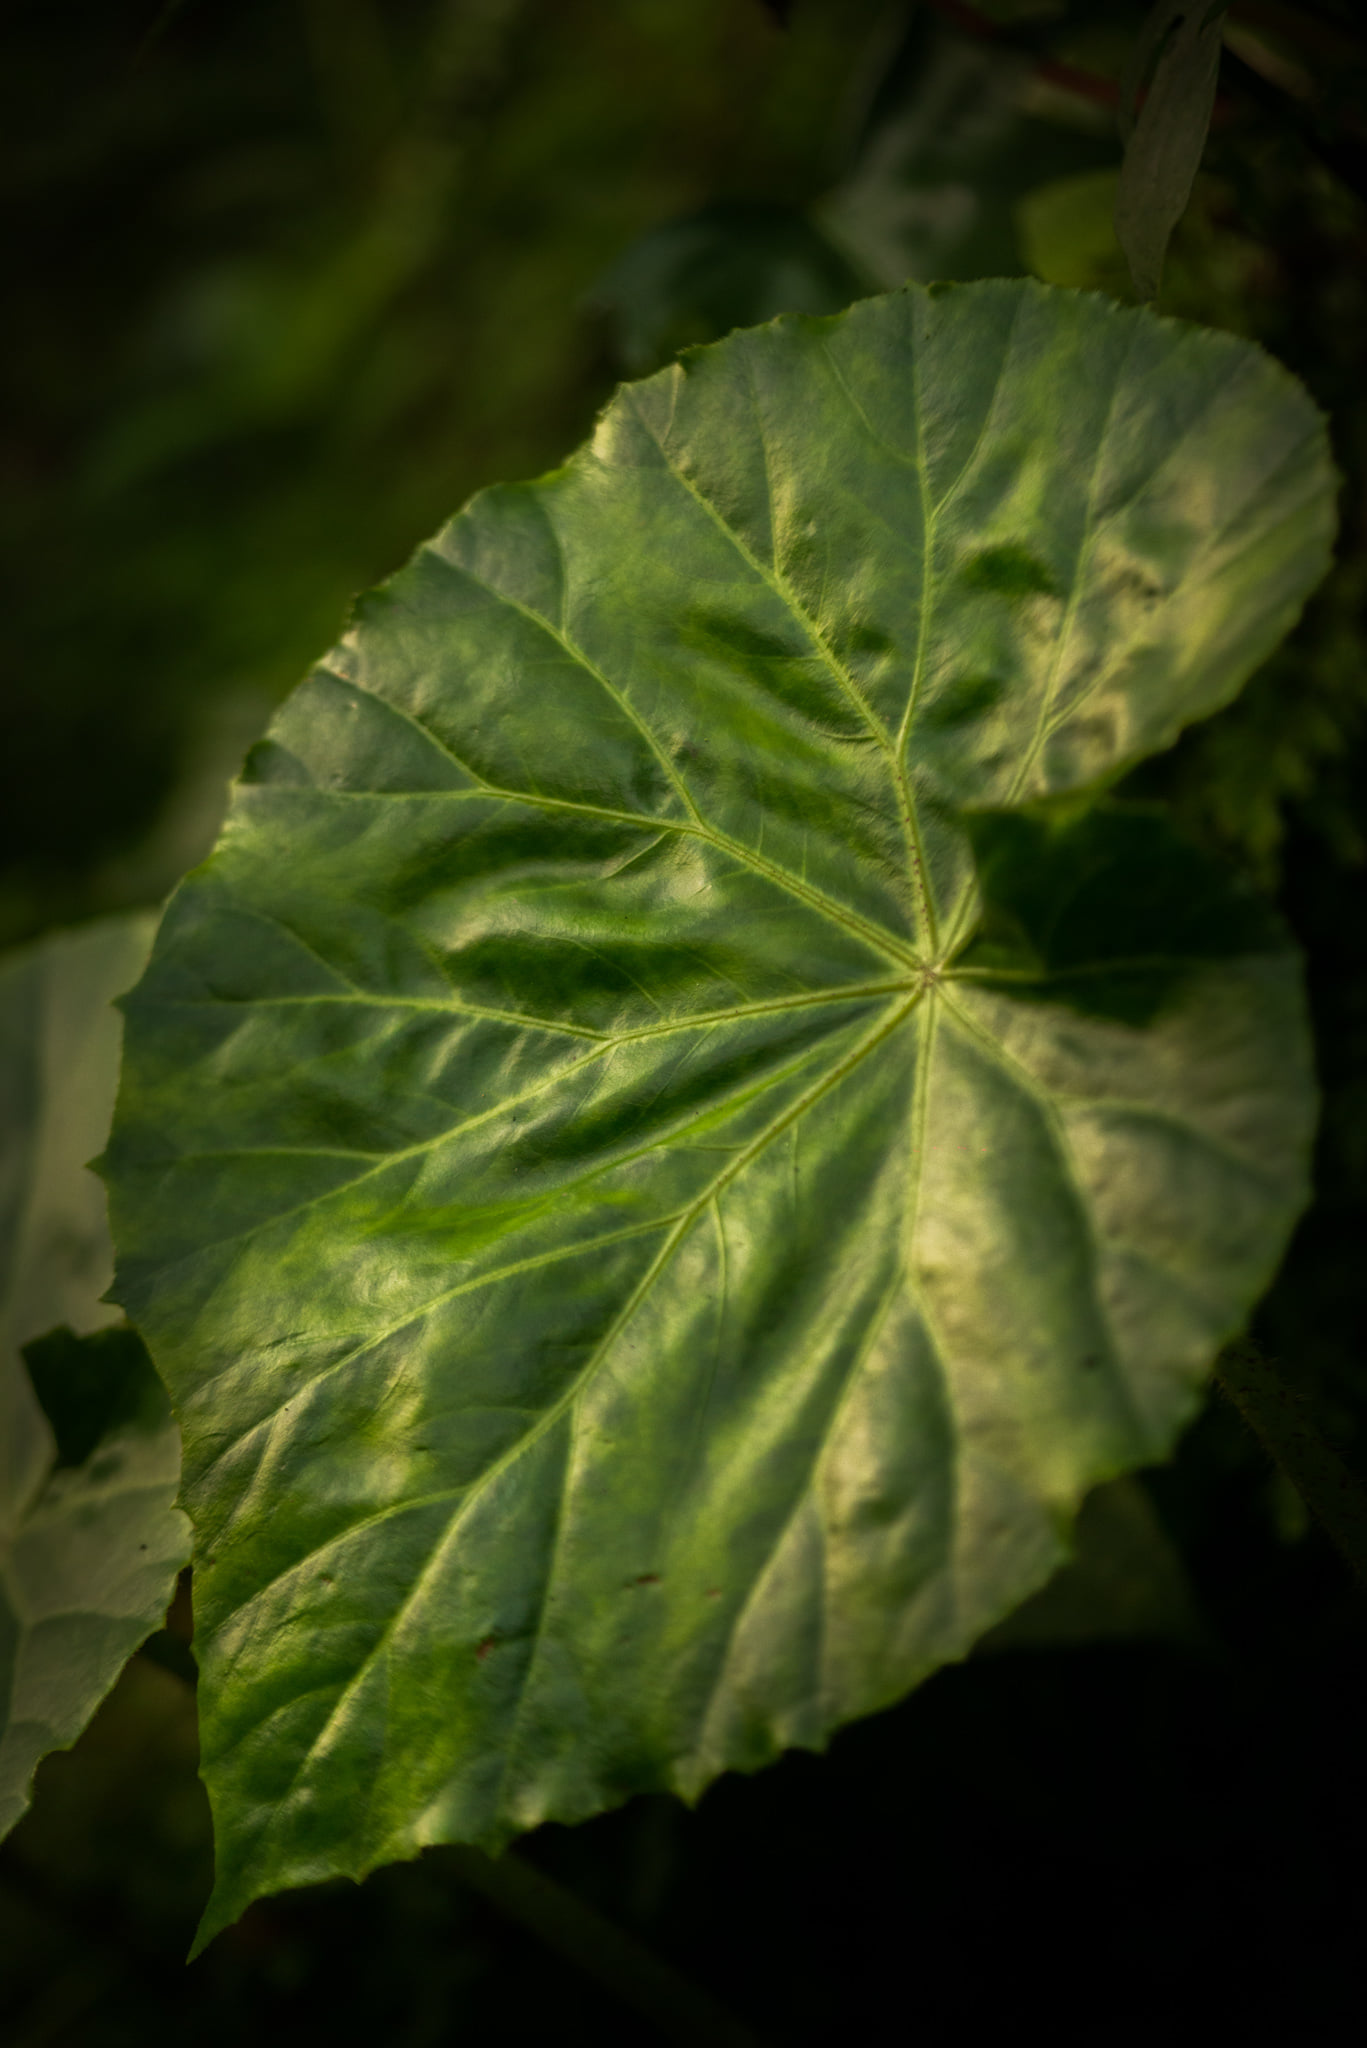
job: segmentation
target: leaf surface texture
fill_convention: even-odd
[[[736,335],[617,396],[588,448],[546,480],[483,493],[377,594],[252,754],[217,853],[174,898],[130,1013],[121,1105],[109,1157],[122,1301],[150,1342],[185,1430],[206,1777],[217,1816],[219,1878],[205,1937],[258,1895],[458,1840],[494,1846],[547,1818],[575,1820],[644,1788],[700,1789],[893,1700],[1022,1602],[1063,1560],[1076,1503],[1094,1483],[1166,1453],[1217,1348],[1265,1285],[1303,1198],[1312,1095],[1297,965],[1279,931],[1154,815],[1096,801],[1121,770],[1227,700],[1288,627],[1328,559],[1333,487],[1319,418],[1292,379],[1247,344],[1023,283],[893,295]]]

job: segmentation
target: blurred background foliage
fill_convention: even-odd
[[[156,903],[212,841],[228,776],[282,694],[343,625],[349,604],[481,484],[545,470],[582,438],[616,380],[780,310],[826,312],[903,280],[1013,274],[1131,296],[1114,229],[1119,78],[1144,10],[1107,0],[794,0],[11,0],[0,22],[0,171],[9,226],[0,431],[5,592],[0,763],[0,945],[116,908]],[[664,1800],[532,1839],[528,1854],[742,2011],[776,2044],[938,2038],[1031,2015],[1115,2041],[1280,2024],[1294,2041],[1336,2037],[1363,1988],[1363,1596],[1232,1408],[1217,1391],[1174,1463],[1099,1515],[1101,1567],[900,1707],[753,1781],[725,1780],[692,1816]],[[1352,1469],[1367,1477],[1362,1249],[1367,1240],[1367,394],[1367,36],[1352,5],[1246,3],[1230,9],[1210,144],[1165,271],[1160,309],[1257,338],[1301,375],[1329,414],[1344,485],[1341,561],[1294,636],[1237,703],[1134,777],[1277,900],[1306,948],[1326,1103],[1315,1204],[1255,1327]],[[0,2018],[15,2046],[131,2043],[168,2024],[204,2040],[383,2041],[653,2040],[645,2024],[474,1896],[444,1857],[257,1907],[189,1973],[180,1964],[208,1884],[209,1825],[195,1770],[187,1593],[74,1751],[43,1766],[35,1808],[0,1856]]]

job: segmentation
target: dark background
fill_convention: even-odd
[[[907,278],[1021,274],[1128,295],[1110,218],[1119,153],[1115,88],[1141,9],[1017,0],[982,8],[841,0],[180,0],[11,0],[0,20],[0,169],[7,220],[0,437],[4,593],[0,714],[0,944],[161,896],[211,842],[227,779],[281,694],[342,626],[349,603],[481,484],[548,468],[582,437],[617,379],[778,310],[827,311]],[[1218,1390],[1173,1463],[1097,1514],[1072,1584],[900,1706],[752,1780],[724,1779],[691,1814],[664,1798],[530,1838],[523,1853],[726,2002],[775,2045],[948,2039],[1047,2028],[1055,2039],[1340,2038],[1361,2023],[1367,1924],[1364,1593]],[[1367,36],[1348,5],[1235,5],[1206,162],[1167,263],[1161,309],[1256,337],[1294,368],[1328,412],[1344,486],[1340,563],[1290,642],[1234,706],[1135,777],[1278,902],[1306,949],[1326,1105],[1313,1206],[1254,1332],[1358,1478],[1366,1479],[1367,1033]],[[136,1660],[78,1748],[43,1765],[35,1807],[0,1854],[0,2024],[14,2048],[109,2048],[163,2037],[229,2043],[652,2042],[650,2025],[468,1888],[450,1855],[257,1905],[188,1972],[181,1962],[209,1885],[208,1815],[196,1777],[186,1591],[167,1628]]]

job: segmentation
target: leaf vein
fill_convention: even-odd
[[[498,1478],[556,1425],[562,1415],[571,1410],[694,1223],[715,1196],[780,1134],[809,1110],[901,1024],[920,998],[919,991],[774,1120],[681,1211],[665,1242],[568,1388],[545,1408],[537,1422],[471,1484],[461,1504],[432,1547],[425,1562],[376,1641],[341,1692],[333,1710],[277,1802],[265,1835],[273,1832],[308,1767],[336,1725],[367,1674],[421,1596],[468,1512]],[[251,1606],[259,1594],[242,1604]]]

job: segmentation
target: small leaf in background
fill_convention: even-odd
[[[36,1395],[56,1439],[58,1469],[84,1466],[103,1438],[129,1430],[146,1434],[164,1426],[168,1413],[166,1395],[140,1337],[126,1322],[80,1336],[63,1326],[24,1346],[23,1357]]]
[[[1099,1482],[1163,1457],[1197,1404],[1212,1358],[1266,1285],[1305,1197],[1313,1095],[1298,962],[1273,918],[1154,812],[1097,801],[1120,771],[1228,700],[1291,624],[1326,564],[1335,492],[1321,421],[1299,386],[1256,348],[1095,298],[1001,282],[906,292],[741,333],[618,395],[589,446],[542,482],[483,493],[359,610],[355,631],[297,690],[249,761],[218,850],[175,896],[128,1014],[121,1100],[107,1158],[123,1302],[150,1343],[186,1431],[204,1759],[219,1857],[204,1941],[262,1892],[368,1869],[442,1840],[498,1847],[518,1831],[761,1764],[892,1701],[1001,1621],[1064,1562],[1079,1501]]]
[[[1181,1557],[1138,1479],[1127,1475],[1095,1490],[1082,1504],[1075,1527],[1073,1556],[1046,1586],[978,1642],[975,1654],[1119,1641],[1166,1641],[1194,1648],[1213,1647]]]
[[[1157,297],[1167,243],[1188,202],[1203,153],[1215,97],[1225,5],[1207,1],[1159,0],[1144,24],[1121,93],[1121,124],[1126,146],[1114,205],[1116,232],[1127,257],[1137,295],[1146,302]]]
[[[112,1001],[135,978],[146,958],[156,919],[137,914],[45,940],[0,963],[0,1156],[0,1398],[5,1462],[0,1500],[0,1837],[28,1804],[34,1767],[44,1754],[75,1741],[131,1654],[163,1618],[188,1551],[188,1524],[174,1504],[179,1478],[179,1435],[142,1342],[101,1299],[113,1274],[103,1189],[86,1164],[107,1135],[118,1067],[121,1021]]]
[[[811,209],[819,226],[865,275],[884,289],[911,279],[943,281],[1018,274],[1031,265],[1023,250],[1015,214],[1023,196],[1050,183],[1115,167],[1115,137],[1104,115],[1093,126],[1085,102],[1075,102],[1064,121],[1039,111],[1032,63],[1023,54],[960,35],[924,8],[909,16],[900,47],[867,115],[847,169]]]
[[[1087,172],[1045,184],[1024,195],[1016,205],[1016,224],[1027,269],[1046,282],[1074,289],[1103,289],[1118,297],[1128,297],[1129,283],[1124,257],[1117,239],[1114,220],[1118,173],[1114,168]]]

